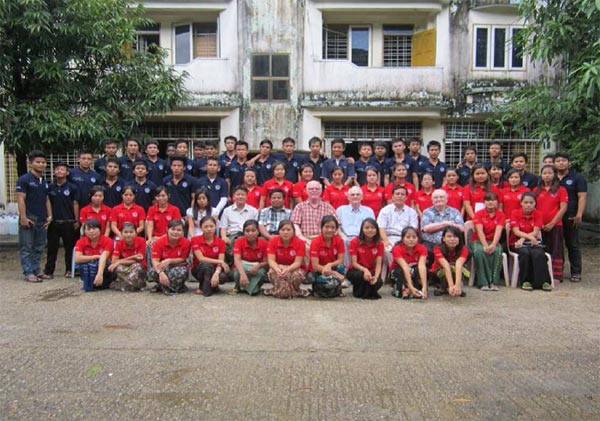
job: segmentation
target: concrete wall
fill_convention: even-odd
[[[584,214],[585,219],[591,221],[600,222],[600,181],[598,181],[593,183],[589,183],[588,186],[587,205]]]

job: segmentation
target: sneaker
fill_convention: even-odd
[[[344,279],[342,283],[342,288],[349,288],[351,285],[350,281],[348,279]]]
[[[499,289],[497,285],[493,284],[489,286],[489,290],[492,291],[499,291]]]
[[[50,280],[54,279],[54,276],[50,274],[41,274],[43,275],[39,275],[38,278],[39,279],[43,281],[44,280]]]
[[[523,282],[521,289],[528,291],[532,291],[533,289],[531,283],[527,282]]]
[[[549,292],[552,291],[552,287],[550,283],[546,282],[542,284],[542,290],[545,291]]]

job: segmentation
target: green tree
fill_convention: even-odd
[[[0,0],[0,139],[11,152],[25,152],[35,147],[53,151],[71,150],[85,143],[96,148],[105,137],[121,139],[132,133],[148,114],[167,112],[187,97],[182,83],[185,75],[180,75],[164,62],[164,52],[160,48],[139,52],[133,49],[136,28],[147,26],[152,23],[145,18],[142,6],[132,7],[127,0]]]
[[[518,130],[530,126],[535,137],[557,141],[561,149],[571,154],[575,163],[592,179],[597,179],[600,174],[600,59],[600,0],[521,0],[520,13],[525,20],[527,27],[521,34],[520,42],[526,52],[538,63],[557,66],[561,69],[555,81],[526,86],[510,94],[510,101],[500,108],[500,124],[508,124]]]

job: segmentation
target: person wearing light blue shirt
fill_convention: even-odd
[[[371,218],[375,219],[374,213],[371,208],[361,205],[361,201],[363,197],[363,193],[360,187],[354,186],[349,189],[347,193],[349,204],[341,206],[336,210],[337,219],[341,222],[340,229],[340,234],[344,241],[345,249],[344,262],[347,266],[350,262],[349,257],[349,244],[352,239],[360,234],[360,228],[363,221],[367,218]]]

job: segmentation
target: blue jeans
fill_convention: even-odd
[[[40,274],[40,265],[41,255],[45,247],[47,235],[47,231],[43,224],[38,223],[28,228],[19,226],[19,254],[24,276],[26,277],[31,274],[38,275]]]

